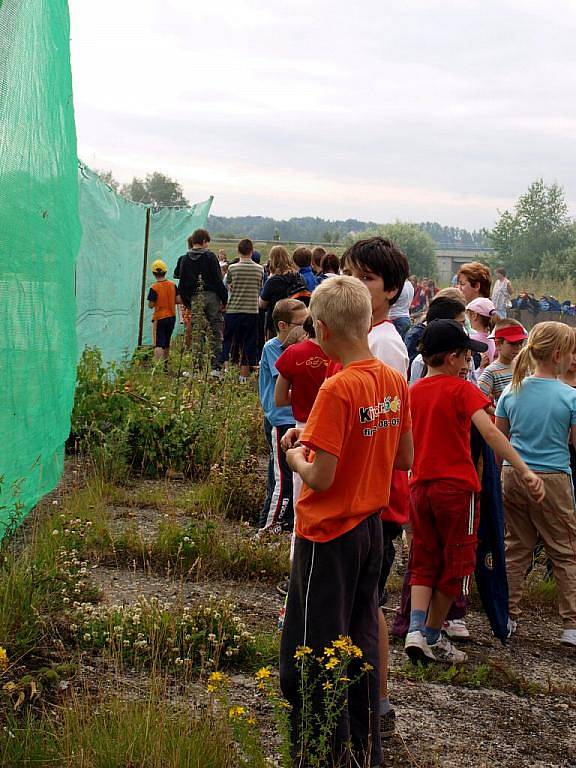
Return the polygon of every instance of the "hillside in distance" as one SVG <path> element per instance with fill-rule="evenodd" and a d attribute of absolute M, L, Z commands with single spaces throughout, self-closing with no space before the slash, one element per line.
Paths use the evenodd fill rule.
<path fill-rule="evenodd" d="M 374 228 L 378 225 L 374 222 L 353 219 L 341 220 L 328 220 L 317 217 L 296 217 L 285 220 L 277 220 L 269 217 L 255 216 L 223 217 L 219 216 L 209 216 L 207 226 L 214 238 L 234 238 L 249 237 L 255 240 L 271 241 L 275 239 L 280 241 L 337 243 L 342 241 L 351 233 L 357 233 Z M 456 227 L 444 226 L 436 222 L 425 222 L 417 224 L 421 229 L 429 233 L 437 244 L 452 245 L 487 246 L 485 231 L 469 231 Z"/>

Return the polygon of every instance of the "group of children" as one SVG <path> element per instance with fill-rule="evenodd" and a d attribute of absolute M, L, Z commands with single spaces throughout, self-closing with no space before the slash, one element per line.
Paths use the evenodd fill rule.
<path fill-rule="evenodd" d="M 362 656 L 351 663 L 332 741 L 333 764 L 381 765 L 381 739 L 393 734 L 395 716 L 387 691 L 388 630 L 381 606 L 394 556 L 394 541 L 405 529 L 411 538 L 404 648 L 411 661 L 463 663 L 467 656 L 452 640 L 469 634 L 462 619 L 476 561 L 482 469 L 474 461 L 471 446 L 472 432 L 500 461 L 506 528 L 506 563 L 509 597 L 508 634 L 517 632 L 523 583 L 537 544 L 542 541 L 557 581 L 563 645 L 576 649 L 576 532 L 571 459 L 576 431 L 576 336 L 569 326 L 554 322 L 539 323 L 528 335 L 518 321 L 500 318 L 488 296 L 489 280 L 482 265 L 463 265 L 461 288 L 443 289 L 430 301 L 425 321 L 410 328 L 404 341 L 389 318 L 390 309 L 401 294 L 409 275 L 406 257 L 389 240 L 377 236 L 355 243 L 325 280 L 315 279 L 307 255 L 298 254 L 304 294 L 276 297 L 270 314 L 275 334 L 264 344 L 259 363 L 258 384 L 270 454 L 267 494 L 259 519 L 260 535 L 292 532 L 291 566 L 281 644 L 280 675 L 282 691 L 290 703 L 294 756 L 306 766 L 305 736 L 322 718 L 322 697 L 318 691 L 306 703 L 301 693 L 305 662 L 307 681 L 319 680 L 319 668 L 340 636 L 350 637 Z M 250 337 L 263 294 L 263 268 L 252 260 L 252 242 L 244 240 L 239 243 L 239 259 L 227 273 L 228 304 L 224 322 L 224 360 L 233 339 Z M 177 300 L 176 291 L 165 285 L 165 265 L 157 264 L 157 280 L 147 297 L 158 312 L 157 332 L 170 334 L 163 306 Z M 274 254 L 275 274 L 294 274 L 292 258 Z M 245 376 L 258 362 L 252 344 L 243 342 Z M 457 628 L 453 620 L 455 606 L 464 605 Z M 473 279 L 479 273 L 487 286 Z"/>
<path fill-rule="evenodd" d="M 447 632 L 454 603 L 467 595 L 476 560 L 481 468 L 474 463 L 470 437 L 473 429 L 502 462 L 502 483 L 506 522 L 506 553 L 509 591 L 509 635 L 517 631 L 523 582 L 539 539 L 543 541 L 558 587 L 563 644 L 576 649 L 576 530 L 568 438 L 576 429 L 576 336 L 569 326 L 551 321 L 537 325 L 529 334 L 513 319 L 497 320 L 490 301 L 478 295 L 466 303 L 459 289 L 446 289 L 432 300 L 419 337 L 420 372 L 408 390 L 410 354 L 387 315 L 409 275 L 405 256 L 389 241 L 376 237 L 355 243 L 342 258 L 343 275 L 320 284 L 311 295 L 309 307 L 294 299 L 278 300 L 272 315 L 278 335 L 265 345 L 258 379 L 271 455 L 268 496 L 259 521 L 261 530 L 294 530 L 292 561 L 281 644 L 281 687 L 292 708 L 293 748 L 304 766 L 302 678 L 305 652 L 319 660 L 338 636 L 349 636 L 362 653 L 362 665 L 351 664 L 350 684 L 334 736 L 334 766 L 350 748 L 358 765 L 381 765 L 381 739 L 394 731 L 394 713 L 387 694 L 388 632 L 381 606 L 394 552 L 394 539 L 408 526 L 412 538 L 409 574 L 410 606 L 404 642 L 407 656 L 415 662 L 463 663 L 467 656 L 449 637 L 468 635 L 463 621 L 459 633 Z M 312 699 L 320 717 L 321 700 Z"/>

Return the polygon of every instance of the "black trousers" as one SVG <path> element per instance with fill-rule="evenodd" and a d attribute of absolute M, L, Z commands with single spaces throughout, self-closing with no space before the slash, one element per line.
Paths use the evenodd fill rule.
<path fill-rule="evenodd" d="M 300 757 L 302 732 L 301 665 L 294 655 L 298 646 L 306 645 L 313 649 L 313 657 L 322 655 L 325 648 L 341 635 L 349 636 L 362 651 L 362 658 L 350 665 L 348 677 L 354 679 L 363 664 L 368 663 L 373 669 L 362 674 L 359 681 L 349 687 L 346 703 L 339 719 L 334 740 L 332 766 L 356 765 L 346 754 L 345 746 L 351 741 L 353 754 L 360 765 L 364 765 L 366 756 L 370 753 L 369 766 L 379 765 L 381 760 L 379 720 L 378 584 L 382 559 L 382 528 L 379 515 L 374 514 L 347 533 L 326 543 L 319 543 L 300 538 L 296 539 L 280 653 L 280 681 L 282 692 L 292 707 L 292 736 L 295 756 Z M 322 691 L 317 691 L 312 698 L 313 715 L 322 718 Z M 299 768 L 308 764 L 305 759 L 295 761 Z"/>

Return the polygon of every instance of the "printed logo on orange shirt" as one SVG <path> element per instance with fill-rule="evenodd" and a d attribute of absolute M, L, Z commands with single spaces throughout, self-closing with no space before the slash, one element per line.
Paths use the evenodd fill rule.
<path fill-rule="evenodd" d="M 376 405 L 359 407 L 359 420 L 360 424 L 367 424 L 373 422 L 378 422 L 372 426 L 364 428 L 363 433 L 364 437 L 371 437 L 380 429 L 385 429 L 389 427 L 398 427 L 402 421 L 397 417 L 380 419 L 382 415 L 390 413 L 396 414 L 400 411 L 401 405 L 400 398 L 396 395 L 387 397 L 381 402 Z"/>

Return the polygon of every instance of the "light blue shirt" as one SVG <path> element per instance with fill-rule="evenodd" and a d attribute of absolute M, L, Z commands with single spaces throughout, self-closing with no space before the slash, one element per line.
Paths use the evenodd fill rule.
<path fill-rule="evenodd" d="M 287 406 L 278 407 L 275 405 L 274 394 L 276 379 L 279 374 L 275 364 L 283 351 L 280 341 L 276 337 L 265 343 L 260 361 L 259 376 L 258 380 L 260 401 L 266 419 L 274 426 L 278 426 L 295 423 L 291 407 Z"/>
<path fill-rule="evenodd" d="M 511 384 L 505 388 L 497 403 L 496 416 L 507 419 L 510 425 L 510 442 L 528 466 L 534 471 L 571 473 L 568 440 L 571 425 L 576 424 L 576 389 L 555 379 L 548 379 L 528 376 L 517 391 L 512 390 Z"/>

